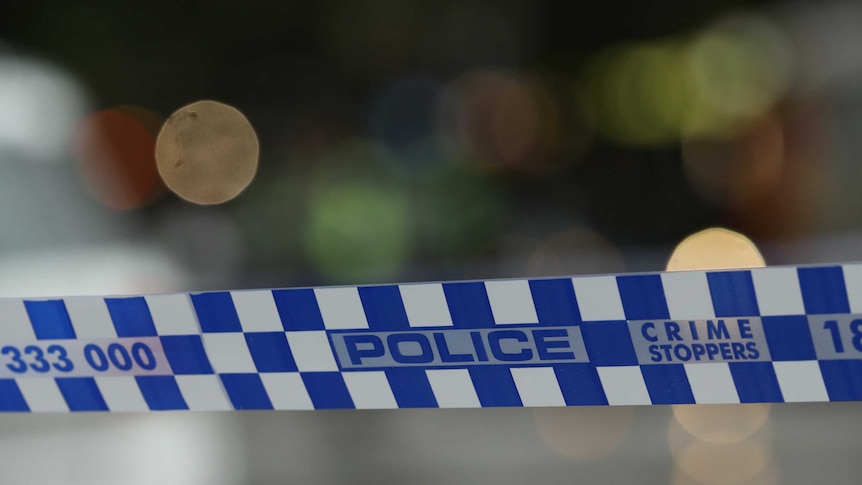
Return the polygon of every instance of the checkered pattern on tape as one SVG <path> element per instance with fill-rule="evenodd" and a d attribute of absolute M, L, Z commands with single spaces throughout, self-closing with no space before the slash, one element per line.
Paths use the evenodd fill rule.
<path fill-rule="evenodd" d="M 862 264 L 839 267 L 776 268 L 723 272 L 695 272 L 504 281 L 440 283 L 383 286 L 220 292 L 123 298 L 86 297 L 36 301 L 0 300 L 0 341 L 43 339 L 160 336 L 174 376 L 43 378 L 0 379 L 0 409 L 17 411 L 287 409 L 527 406 L 802 401 L 862 399 L 862 364 L 859 360 L 817 361 L 805 319 L 805 314 L 862 312 Z M 325 331 L 339 329 L 395 330 L 428 327 L 483 328 L 509 324 L 580 325 L 592 362 L 526 368 L 491 366 L 456 369 L 393 368 L 382 371 L 339 372 Z M 737 316 L 761 316 L 774 362 L 638 365 L 625 320 L 688 319 Z"/>

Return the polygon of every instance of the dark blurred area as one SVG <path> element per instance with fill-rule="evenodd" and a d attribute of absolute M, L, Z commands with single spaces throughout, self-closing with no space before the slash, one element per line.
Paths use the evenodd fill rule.
<path fill-rule="evenodd" d="M 862 49 L 862 4 L 846 2 L 638 1 L 591 4 L 556 1 L 300 1 L 122 2 L 7 2 L 0 6 L 0 296 L 107 294 L 662 270 L 673 245 L 697 230 L 719 225 L 744 233 L 759 245 L 770 265 L 862 259 Z M 859 442 L 848 430 L 861 425 L 852 405 L 785 405 L 766 409 L 734 438 L 710 439 L 664 407 L 633 410 L 499 411 L 426 411 L 89 417 L 2 417 L 5 436 L 47 448 L 66 465 L 37 477 L 21 464 L 3 483 L 520 483 L 540 477 L 552 483 L 808 483 L 817 479 L 798 457 L 836 462 L 829 479 L 842 483 L 860 467 L 849 455 Z M 166 187 L 158 173 L 155 146 L 162 124 L 175 110 L 198 100 L 215 100 L 242 111 L 258 135 L 260 153 L 256 176 L 244 191 L 221 205 L 197 206 Z M 127 459 L 106 470 L 97 458 L 84 459 L 62 443 L 119 443 L 131 435 L 139 443 L 95 448 L 109 456 L 142 453 L 154 468 Z M 6 455 L 11 463 L 29 463 L 23 451 Z"/>

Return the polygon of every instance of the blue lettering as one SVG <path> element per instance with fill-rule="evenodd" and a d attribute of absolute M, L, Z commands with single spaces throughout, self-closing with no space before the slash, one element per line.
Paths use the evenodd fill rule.
<path fill-rule="evenodd" d="M 682 361 L 686 361 L 690 360 L 692 356 L 692 352 L 690 348 L 683 344 L 677 344 L 674 348 L 674 352 L 678 360 Z"/>
<path fill-rule="evenodd" d="M 451 354 L 444 333 L 440 332 L 435 332 L 434 337 L 435 343 L 439 351 L 442 362 L 447 363 L 473 362 L 475 358 L 470 354 Z"/>
<path fill-rule="evenodd" d="M 716 322 L 712 320 L 707 320 L 707 329 L 708 339 L 722 338 L 729 339 L 730 335 L 724 320 L 720 319 Z"/>
<path fill-rule="evenodd" d="M 434 354 L 430 342 L 424 334 L 416 333 L 404 333 L 400 334 L 390 334 L 386 339 L 394 360 L 399 363 L 408 364 L 423 364 L 432 362 L 434 359 Z M 402 344 L 411 344 L 409 343 L 418 344 L 419 354 L 413 353 L 405 354 L 402 348 Z"/>
<path fill-rule="evenodd" d="M 658 345 L 649 345 L 648 350 L 651 355 L 651 361 L 656 362 L 661 362 L 662 360 L 662 356 L 660 352 L 658 350 Z"/>
<path fill-rule="evenodd" d="M 532 350 L 525 348 L 517 353 L 507 353 L 503 351 L 501 344 L 501 340 L 514 340 L 518 342 L 528 342 L 528 337 L 524 332 L 517 330 L 501 330 L 488 333 L 488 341 L 492 354 L 497 360 L 509 362 L 514 361 L 527 361 L 533 359 L 533 354 Z"/>
<path fill-rule="evenodd" d="M 714 358 L 719 352 L 719 348 L 717 344 L 713 343 L 708 343 L 704 346 L 706 347 L 707 356 L 709 360 L 714 360 Z"/>
<path fill-rule="evenodd" d="M 474 347 L 476 351 L 477 360 L 483 362 L 489 361 L 488 360 L 487 352 L 483 343 L 481 333 L 473 331 L 470 334 Z"/>
<path fill-rule="evenodd" d="M 345 335 L 343 338 L 350 360 L 353 365 L 362 365 L 362 358 L 368 358 L 381 357 L 386 353 L 381 339 L 375 335 L 371 334 L 359 334 L 357 335 Z"/>
<path fill-rule="evenodd" d="M 665 323 L 665 331 L 667 335 L 667 339 L 670 341 L 676 340 L 681 342 L 683 339 L 679 334 L 680 330 L 680 326 L 675 322 L 669 321 Z"/>
<path fill-rule="evenodd" d="M 723 342 L 719 344 L 720 353 L 723 360 L 732 360 L 732 356 L 731 352 L 730 343 L 726 342 Z"/>
<path fill-rule="evenodd" d="M 560 351 L 554 352 L 547 351 L 552 348 L 561 349 L 570 349 L 570 342 L 566 340 L 569 335 L 565 328 L 549 329 L 533 330 L 532 334 L 534 339 L 537 352 L 539 359 L 544 360 L 565 359 L 574 360 L 575 356 L 573 352 L 564 352 Z M 549 338 L 559 338 L 556 340 L 547 341 Z"/>
<path fill-rule="evenodd" d="M 760 357 L 760 353 L 758 349 L 756 347 L 756 343 L 754 342 L 749 342 L 747 343 L 746 344 L 746 348 L 749 352 L 748 357 L 751 359 L 757 359 Z"/>
<path fill-rule="evenodd" d="M 652 342 L 656 342 L 660 339 L 654 334 L 650 335 L 647 330 L 651 329 L 655 331 L 655 324 L 651 322 L 647 322 L 642 325 L 641 330 L 643 337 L 647 340 Z"/>
<path fill-rule="evenodd" d="M 746 339 L 754 337 L 750 327 L 750 321 L 747 319 L 738 319 L 738 325 L 741 338 L 746 338 Z"/>

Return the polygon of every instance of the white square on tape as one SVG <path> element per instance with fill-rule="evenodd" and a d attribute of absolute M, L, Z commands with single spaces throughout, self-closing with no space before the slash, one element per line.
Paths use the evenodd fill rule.
<path fill-rule="evenodd" d="M 300 331 L 294 332 L 285 332 L 295 363 L 299 371 L 304 372 L 315 372 L 338 371 L 338 367 L 334 357 L 325 331 Z"/>
<path fill-rule="evenodd" d="M 466 369 L 443 369 L 439 370 L 426 370 L 426 374 L 439 407 L 442 408 L 476 408 L 481 407 L 476 391 L 469 373 Z"/>
<path fill-rule="evenodd" d="M 286 373 L 262 373 L 260 376 L 274 409 L 279 410 L 310 410 L 315 409 L 313 405 L 300 374 L 296 372 L 290 372 Z"/>
<path fill-rule="evenodd" d="M 164 295 L 151 295 L 145 296 L 157 333 L 161 336 L 170 335 L 191 335 L 200 333 L 199 326 L 189 296 L 185 294 L 166 294 Z"/>
<path fill-rule="evenodd" d="M 394 395 L 385 373 L 381 371 L 377 372 L 347 372 L 342 374 L 346 386 L 357 409 L 393 409 L 398 408 Z"/>
<path fill-rule="evenodd" d="M 23 301 L 16 299 L 10 299 L 2 298 L 0 301 L 0 340 L 7 341 L 29 341 L 36 340 L 35 334 Z"/>
<path fill-rule="evenodd" d="M 773 268 L 766 268 L 752 269 L 751 273 L 759 310 L 761 316 L 782 315 L 805 315 L 805 310 L 798 275 L 796 268 L 786 268 L 777 267 Z"/>
<path fill-rule="evenodd" d="M 706 274 L 700 271 L 673 272 L 661 274 L 662 285 L 664 289 L 665 297 L 671 319 L 704 319 L 715 318 L 715 312 Z"/>
<path fill-rule="evenodd" d="M 651 400 L 639 366 L 622 366 L 620 367 L 597 367 L 596 369 L 609 404 L 610 405 L 646 405 L 651 404 Z"/>
<path fill-rule="evenodd" d="M 788 361 L 786 362 L 774 362 L 773 364 L 776 376 L 785 402 L 800 402 L 829 401 L 828 395 L 818 361 Z"/>
<path fill-rule="evenodd" d="M 69 408 L 56 383 L 55 379 L 51 378 L 23 378 L 15 380 L 32 413 L 33 412 L 68 412 Z"/>
<path fill-rule="evenodd" d="M 522 402 L 525 407 L 545 407 L 566 406 L 554 369 L 550 367 L 534 367 L 532 368 L 512 368 L 511 373 Z"/>
<path fill-rule="evenodd" d="M 193 411 L 208 411 L 231 410 L 232 406 L 227 397 L 220 381 L 216 375 L 179 375 L 175 377 L 179 389 L 189 409 Z"/>
<path fill-rule="evenodd" d="M 615 276 L 595 276 L 593 277 L 577 277 L 572 279 L 577 302 L 583 321 L 626 320 L 625 314 L 620 297 L 619 291 Z"/>
<path fill-rule="evenodd" d="M 862 313 L 862 264 L 847 264 L 842 267 L 844 276 L 846 291 L 849 303 L 850 309 L 852 313 Z"/>
<path fill-rule="evenodd" d="M 318 288 L 313 290 L 324 322 L 324 326 L 328 329 L 345 329 L 368 328 L 368 324 L 358 291 L 357 287 L 341 287 L 337 288 Z"/>
<path fill-rule="evenodd" d="M 211 363 L 216 373 L 248 373 L 258 372 L 251 356 L 243 333 L 209 333 L 202 335 L 204 346 Z"/>
<path fill-rule="evenodd" d="M 444 326 L 449 326 L 453 325 L 446 298 L 441 284 L 414 284 L 400 285 L 399 289 L 408 319 L 409 325 L 413 327 Z"/>
<path fill-rule="evenodd" d="M 271 290 L 246 290 L 244 291 L 232 291 L 231 296 L 244 332 L 259 332 L 282 331 L 284 330 Z"/>
<path fill-rule="evenodd" d="M 699 364 L 683 364 L 691 389 L 696 404 L 714 404 L 739 403 L 739 397 L 729 367 L 727 363 L 703 363 Z"/>
<path fill-rule="evenodd" d="M 78 339 L 95 338 L 113 338 L 117 337 L 116 330 L 104 299 L 100 297 L 69 297 L 64 299 L 65 305 L 74 329 L 76 335 Z"/>
<path fill-rule="evenodd" d="M 109 410 L 114 411 L 131 412 L 148 411 L 149 408 L 141 392 L 136 380 L 134 376 L 102 376 L 94 378 Z"/>
<path fill-rule="evenodd" d="M 512 281 L 487 281 L 485 285 L 494 319 L 496 324 L 516 324 L 539 323 L 528 280 L 514 280 Z"/>

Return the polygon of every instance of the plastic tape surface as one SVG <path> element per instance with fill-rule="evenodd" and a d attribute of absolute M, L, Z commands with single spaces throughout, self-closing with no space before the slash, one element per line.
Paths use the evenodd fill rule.
<path fill-rule="evenodd" d="M 862 400 L 862 264 L 528 279 L 319 288 L 233 291 L 122 297 L 72 297 L 57 299 L 0 299 L 0 411 L 26 412 L 276 409 L 281 410 L 506 407 L 834 401 Z"/>

